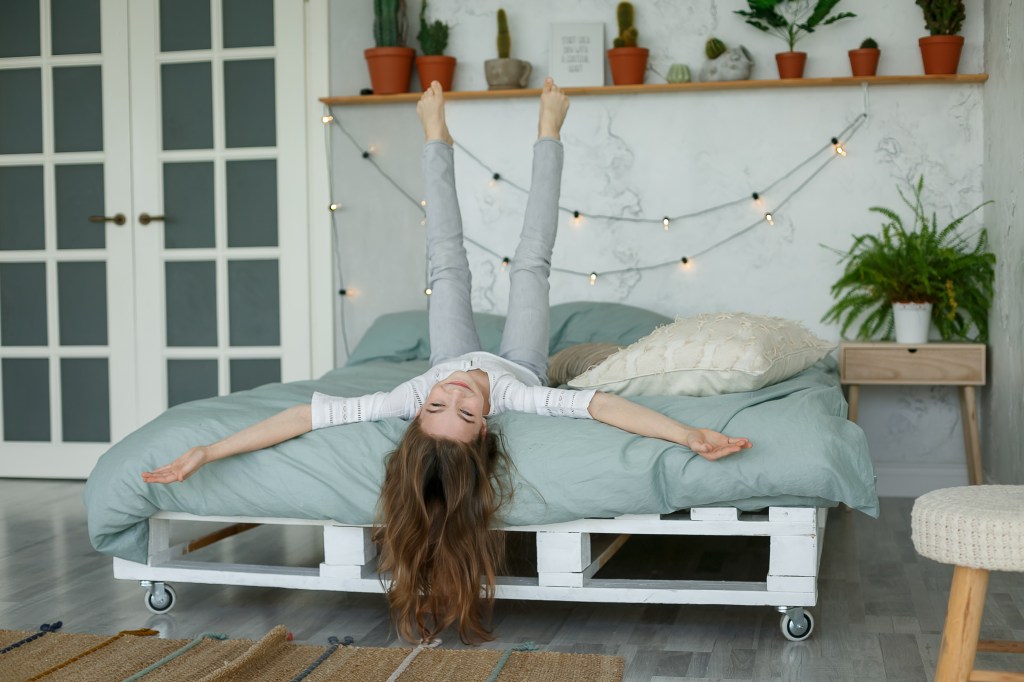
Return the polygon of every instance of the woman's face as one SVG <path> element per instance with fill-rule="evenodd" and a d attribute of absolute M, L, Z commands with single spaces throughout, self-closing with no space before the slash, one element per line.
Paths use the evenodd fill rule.
<path fill-rule="evenodd" d="M 478 438 L 487 429 L 484 418 L 485 410 L 485 397 L 477 381 L 465 371 L 454 373 L 435 385 L 428 395 L 417 417 L 424 432 L 435 437 L 443 437 L 462 442 L 469 442 Z"/>

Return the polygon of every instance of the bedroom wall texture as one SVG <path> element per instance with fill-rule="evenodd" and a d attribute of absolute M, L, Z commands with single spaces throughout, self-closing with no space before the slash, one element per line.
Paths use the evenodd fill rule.
<path fill-rule="evenodd" d="M 1017 212 L 1024 176 L 1024 129 L 1021 125 L 1021 113 L 1024 109 L 1024 3 L 1020 0 L 985 3 L 985 62 L 991 77 L 984 89 L 985 161 L 984 184 L 986 198 L 994 200 L 986 209 L 985 222 L 989 229 L 993 251 L 998 254 L 996 299 L 990 322 L 990 387 L 983 395 L 982 408 L 989 424 L 983 433 L 983 451 L 986 456 L 987 472 L 995 482 L 1024 484 L 1024 441 L 1021 437 L 1021 426 L 1024 422 L 1024 355 L 1021 351 L 1021 340 L 1024 336 L 1024 311 L 1021 304 L 1021 293 L 1024 289 L 1024 210 Z"/>
<path fill-rule="evenodd" d="M 904 87 L 827 88 L 576 97 L 562 136 L 567 149 L 561 204 L 581 210 L 623 216 L 680 214 L 743 196 L 772 182 L 868 109 L 869 119 L 849 143 L 849 157 L 837 160 L 778 212 L 774 227 L 759 227 L 689 265 L 601 278 L 592 287 L 585 277 L 552 274 L 551 301 L 606 300 L 625 302 L 672 315 L 738 310 L 796 318 L 824 337 L 838 340 L 838 330 L 819 321 L 831 302 L 829 287 L 841 271 L 834 255 L 821 245 L 847 249 L 853 235 L 880 228 L 871 206 L 901 207 L 898 191 L 925 174 L 927 199 L 941 217 L 965 212 L 983 200 L 983 86 L 932 85 Z M 349 141 L 335 134 L 333 147 L 334 197 L 345 205 L 337 217 L 340 262 L 350 296 L 338 321 L 338 363 L 346 358 L 344 337 L 352 347 L 376 317 L 391 311 L 425 308 L 422 216 L 364 161 Z M 966 482 L 957 396 L 950 388 L 866 388 L 862 392 L 861 417 L 878 470 L 880 492 L 889 495 L 916 495 L 933 488 Z M 764 211 L 750 203 L 671 226 L 585 219 L 577 226 L 564 214 L 553 265 L 588 272 L 640 266 L 695 252 L 745 226 Z M 698 73 L 706 39 L 713 34 L 731 46 L 743 44 L 755 55 L 754 79 L 777 77 L 773 56 L 784 44 L 748 26 L 732 11 L 746 6 L 742 0 L 653 0 L 635 4 L 641 45 L 651 48 L 651 65 L 663 74 L 672 62 L 685 62 Z M 881 74 L 921 74 L 917 37 L 925 34 L 920 10 L 912 0 L 862 0 L 843 7 L 860 15 L 808 35 L 798 46 L 809 53 L 807 77 L 849 75 L 848 51 L 870 35 L 882 46 Z M 534 100 L 453 101 L 447 116 L 455 138 L 507 178 L 528 186 L 537 107 Z M 357 140 L 374 145 L 376 161 L 416 197 L 422 189 L 418 157 L 422 138 L 412 104 L 338 108 L 334 113 Z M 467 235 L 503 254 L 513 253 L 526 198 L 506 184 L 489 185 L 490 175 L 463 154 L 457 152 L 458 188 Z M 615 1 L 583 0 L 563 3 L 523 0 L 508 5 L 513 55 L 535 65 L 530 87 L 538 87 L 547 72 L 549 23 L 604 21 L 608 44 L 615 31 Z M 452 23 L 449 53 L 458 57 L 455 90 L 484 90 L 483 61 L 494 56 L 496 0 L 432 0 L 429 15 Z M 331 95 L 351 95 L 370 85 L 362 50 L 372 46 L 372 3 L 336 0 L 331 6 Z M 469 246 L 476 310 L 501 313 L 505 310 L 508 282 L 499 259 Z M 961 74 L 983 71 L 984 10 L 981 3 L 969 2 Z M 409 45 L 415 46 L 419 1 L 409 2 Z M 1012 149 L 1000 143 L 1009 166 Z M 778 191 L 765 197 L 768 203 L 785 195 Z"/>

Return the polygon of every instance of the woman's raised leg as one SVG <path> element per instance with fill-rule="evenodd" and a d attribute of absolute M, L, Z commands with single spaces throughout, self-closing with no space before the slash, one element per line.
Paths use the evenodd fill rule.
<path fill-rule="evenodd" d="M 468 352 L 480 350 L 481 346 L 472 316 L 471 295 L 471 276 L 463 240 L 462 221 L 456 193 L 452 139 L 445 123 L 443 94 L 439 83 L 433 82 L 416 107 L 423 126 L 426 139 L 422 154 L 422 166 L 425 188 L 427 231 L 427 258 L 428 284 L 432 291 L 428 301 L 428 315 L 432 365 Z"/>
<path fill-rule="evenodd" d="M 520 241 L 511 264 L 509 306 L 499 355 L 533 370 L 543 385 L 547 383 L 549 320 L 549 280 L 552 253 L 558 225 L 558 204 L 563 158 L 560 130 L 569 106 L 568 97 L 548 78 L 542 88 L 538 139 L 533 148 L 533 165 L 530 191 Z"/>

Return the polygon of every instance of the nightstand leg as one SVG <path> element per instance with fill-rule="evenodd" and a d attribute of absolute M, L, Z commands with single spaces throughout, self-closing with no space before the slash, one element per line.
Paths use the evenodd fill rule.
<path fill-rule="evenodd" d="M 960 393 L 961 413 L 968 473 L 970 484 L 975 485 L 982 484 L 984 480 L 981 458 L 980 440 L 978 430 L 975 390 L 974 386 L 961 386 Z"/>
<path fill-rule="evenodd" d="M 849 407 L 848 412 L 848 419 L 853 422 L 856 423 L 858 413 L 859 393 L 859 385 L 852 384 L 848 386 L 848 394 L 847 398 Z"/>

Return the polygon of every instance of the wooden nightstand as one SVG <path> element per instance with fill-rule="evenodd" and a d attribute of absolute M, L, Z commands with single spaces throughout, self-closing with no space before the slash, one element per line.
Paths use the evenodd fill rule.
<path fill-rule="evenodd" d="M 841 383 L 848 386 L 849 419 L 856 422 L 860 385 L 947 385 L 960 386 L 959 391 L 968 475 L 971 485 L 983 483 L 980 442 L 978 431 L 975 387 L 986 384 L 986 345 L 970 343 L 932 343 L 913 345 L 884 342 L 841 342 L 839 350 Z"/>

